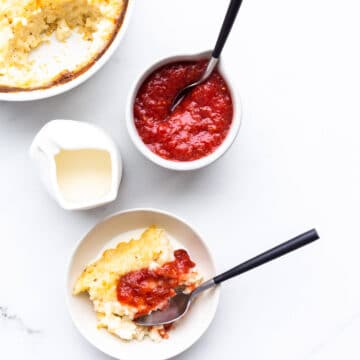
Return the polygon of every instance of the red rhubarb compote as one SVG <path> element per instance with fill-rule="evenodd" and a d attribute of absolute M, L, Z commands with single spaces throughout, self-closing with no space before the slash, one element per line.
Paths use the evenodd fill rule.
<path fill-rule="evenodd" d="M 129 305 L 137 309 L 136 317 L 148 314 L 152 311 L 158 309 L 162 309 L 166 307 L 170 298 L 175 295 L 175 288 L 180 285 L 184 284 L 191 270 L 195 267 L 195 263 L 191 260 L 186 250 L 181 249 L 174 251 L 174 260 L 166 263 L 155 269 L 145 268 L 127 273 L 119 278 L 117 286 L 117 298 L 119 302 Z"/>
<path fill-rule="evenodd" d="M 232 122 L 233 112 L 232 99 L 227 85 L 221 74 L 216 69 L 207 81 L 191 90 L 177 107 L 171 113 L 171 104 L 178 91 L 187 85 L 199 79 L 206 68 L 207 59 L 195 62 L 191 61 L 171 63 L 157 69 L 144 81 L 136 96 L 134 107 L 134 113 L 135 125 L 142 140 L 151 151 L 165 159 L 176 161 L 191 161 L 199 159 L 213 153 L 221 144 L 227 136 Z"/>

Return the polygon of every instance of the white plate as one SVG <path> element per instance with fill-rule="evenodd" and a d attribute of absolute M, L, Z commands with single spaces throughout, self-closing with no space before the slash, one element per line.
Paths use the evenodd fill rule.
<path fill-rule="evenodd" d="M 100 57 L 94 62 L 82 73 L 74 77 L 70 81 L 42 89 L 10 92 L 0 92 L 0 100 L 9 101 L 28 101 L 48 98 L 65 92 L 76 87 L 91 77 L 108 61 L 119 45 L 125 33 L 133 10 L 134 0 L 128 0 L 127 6 L 122 23 L 119 29 L 108 47 Z M 58 42 L 53 35 L 48 43 L 42 44 L 39 48 L 34 50 L 30 57 L 38 64 L 40 68 L 41 64 L 46 64 L 49 72 L 55 75 L 68 68 L 72 68 L 81 58 L 87 59 L 87 53 L 89 50 L 89 46 L 88 42 L 82 40 L 82 37 L 74 32 L 66 42 Z"/>
<path fill-rule="evenodd" d="M 79 243 L 76 247 L 70 261 L 68 270 L 66 295 L 69 312 L 75 325 L 83 336 L 98 349 L 115 358 L 123 360 L 143 360 L 145 356 L 147 360 L 161 360 L 170 358 L 179 354 L 195 343 L 207 329 L 213 319 L 218 305 L 219 291 L 218 287 L 202 294 L 192 306 L 188 314 L 176 324 L 169 334 L 169 339 L 156 343 L 148 339 L 141 341 L 125 342 L 110 334 L 105 329 L 96 329 L 97 322 L 95 313 L 87 294 L 72 296 L 72 288 L 77 278 L 86 265 L 90 263 L 100 256 L 105 249 L 113 247 L 119 242 L 128 240 L 134 236 L 139 236 L 144 229 L 153 224 L 163 227 L 174 245 L 187 249 L 191 258 L 195 261 L 199 270 L 205 280 L 215 275 L 215 269 L 214 262 L 209 250 L 200 236 L 192 227 L 183 220 L 171 214 L 157 210 L 149 209 L 135 209 L 118 213 L 104 220 L 94 227 Z"/>

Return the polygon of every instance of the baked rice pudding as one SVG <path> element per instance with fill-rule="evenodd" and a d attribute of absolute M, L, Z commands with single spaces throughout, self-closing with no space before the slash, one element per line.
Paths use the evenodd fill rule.
<path fill-rule="evenodd" d="M 115 248 L 106 250 L 98 260 L 86 267 L 75 283 L 73 294 L 77 295 L 83 292 L 87 292 L 93 304 L 98 320 L 98 328 L 103 328 L 123 340 L 143 340 L 146 336 L 155 341 L 159 341 L 163 338 L 167 338 L 171 326 L 144 327 L 136 324 L 133 320 L 152 311 L 166 308 L 169 298 L 175 295 L 175 289 L 180 287 L 186 292 L 190 292 L 200 284 L 202 280 L 197 271 L 196 266 L 184 249 L 174 250 L 172 245 L 164 230 L 151 225 L 138 240 L 132 239 L 128 242 L 121 242 Z"/>
<path fill-rule="evenodd" d="M 55 84 L 67 82 L 84 71 L 98 59 L 111 43 L 120 27 L 127 8 L 128 0 L 0 0 L 0 91 L 7 91 L 26 90 L 49 87 Z"/>

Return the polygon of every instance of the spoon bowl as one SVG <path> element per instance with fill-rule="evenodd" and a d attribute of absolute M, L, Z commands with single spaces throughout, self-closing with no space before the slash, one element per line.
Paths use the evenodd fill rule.
<path fill-rule="evenodd" d="M 206 68 L 200 79 L 188 85 L 179 91 L 172 102 L 171 111 L 175 111 L 174 110 L 177 106 L 190 91 L 197 86 L 203 83 L 209 78 L 216 67 L 218 63 L 219 59 L 218 59 L 211 57 L 211 58 L 208 63 Z"/>
<path fill-rule="evenodd" d="M 180 319 L 186 314 L 189 309 L 192 302 L 198 294 L 216 285 L 212 278 L 202 284 L 191 292 L 187 294 L 180 291 L 175 296 L 171 297 L 167 306 L 164 310 L 159 310 L 151 312 L 149 315 L 145 315 L 135 319 L 136 323 L 143 326 L 150 326 L 163 325 L 170 324 Z"/>
<path fill-rule="evenodd" d="M 140 325 L 145 326 L 166 325 L 178 320 L 185 315 L 189 308 L 191 303 L 191 294 L 179 293 L 170 299 L 167 308 L 164 310 L 153 311 L 150 315 L 143 316 L 136 319 L 135 322 Z"/>

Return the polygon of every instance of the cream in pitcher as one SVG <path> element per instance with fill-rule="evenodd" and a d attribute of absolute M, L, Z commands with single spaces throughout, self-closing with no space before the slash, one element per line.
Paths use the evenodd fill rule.
<path fill-rule="evenodd" d="M 30 148 L 30 156 L 37 163 L 43 182 L 50 193 L 64 209 L 72 210 L 93 208 L 111 202 L 116 198 L 121 177 L 122 169 L 121 158 L 114 142 L 102 129 L 87 123 L 69 120 L 54 120 L 45 125 L 36 136 Z"/>

